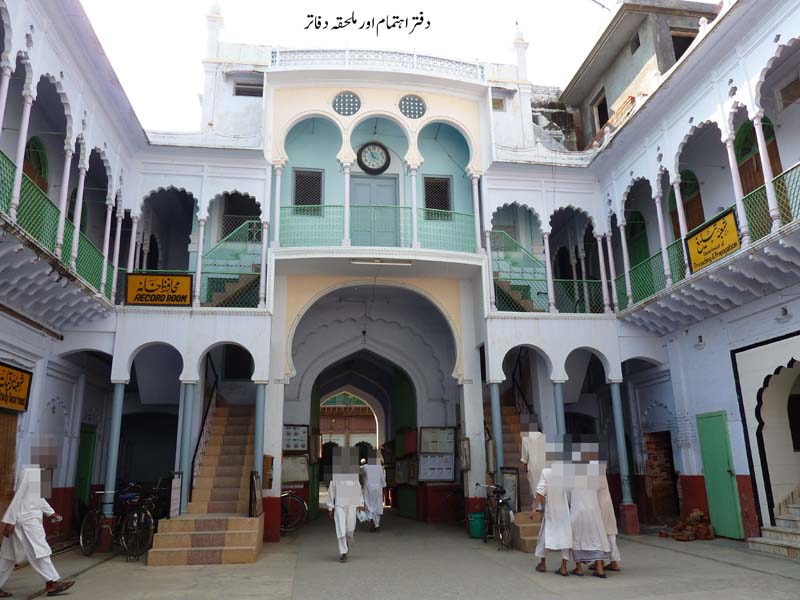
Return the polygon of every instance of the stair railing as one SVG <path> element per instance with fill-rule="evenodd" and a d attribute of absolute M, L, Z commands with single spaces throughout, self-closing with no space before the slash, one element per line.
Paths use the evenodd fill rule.
<path fill-rule="evenodd" d="M 522 347 L 518 352 L 511 378 L 512 384 L 512 390 L 516 407 L 520 414 L 530 415 L 534 414 L 534 410 L 532 406 L 528 404 L 526 395 L 520 383 L 522 375 L 522 358 L 523 352 L 527 352 L 526 348 Z"/>
<path fill-rule="evenodd" d="M 210 389 L 210 400 L 205 410 L 201 427 L 201 433 L 198 439 L 195 449 L 192 462 L 190 478 L 191 484 L 189 490 L 189 500 L 191 498 L 200 464 L 204 455 L 206 445 L 210 436 L 211 428 L 211 420 L 208 416 L 212 416 L 216 409 L 218 384 L 219 378 L 211 354 L 206 354 L 206 377 L 210 370 L 213 376 L 213 382 Z"/>

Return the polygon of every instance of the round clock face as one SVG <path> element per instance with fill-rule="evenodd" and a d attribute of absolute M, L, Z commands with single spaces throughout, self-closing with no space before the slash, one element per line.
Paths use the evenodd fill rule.
<path fill-rule="evenodd" d="M 375 142 L 371 142 L 362 146 L 357 155 L 357 160 L 360 168 L 368 174 L 377 175 L 384 172 L 388 168 L 390 161 L 389 153 L 386 147 L 379 143 Z"/>

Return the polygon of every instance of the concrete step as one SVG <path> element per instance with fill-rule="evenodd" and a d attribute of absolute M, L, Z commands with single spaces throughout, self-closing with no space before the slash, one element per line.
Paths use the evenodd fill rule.
<path fill-rule="evenodd" d="M 218 404 L 215 411 L 214 416 L 220 415 L 245 417 L 252 417 L 255 413 L 255 407 L 248 405 L 220 405 Z"/>
<path fill-rule="evenodd" d="M 168 548 L 172 549 L 179 548 L 199 548 L 216 547 L 255 546 L 257 542 L 257 530 L 224 530 L 222 531 L 158 533 L 154 536 L 153 548 L 160 549 Z"/>
<path fill-rule="evenodd" d="M 244 501 L 239 500 L 223 501 L 191 501 L 187 503 L 187 513 L 192 514 L 234 513 L 243 513 L 247 511 L 249 507 L 249 498 Z"/>
<path fill-rule="evenodd" d="M 216 546 L 203 548 L 177 548 L 151 549 L 148 553 L 147 562 L 148 566 L 208 565 L 213 564 L 234 564 L 255 563 L 259 549 L 255 546 Z"/>
<path fill-rule="evenodd" d="M 177 533 L 217 531 L 258 531 L 259 519 L 238 515 L 200 515 L 184 515 L 171 519 L 164 519 L 159 521 L 159 533 Z"/>
<path fill-rule="evenodd" d="M 785 557 L 800 560 L 800 543 L 794 543 L 783 540 L 764 537 L 748 538 L 748 545 L 751 550 Z"/>
<path fill-rule="evenodd" d="M 237 455 L 242 456 L 253 452 L 253 446 L 248 444 L 244 445 L 236 444 L 216 444 L 212 445 L 207 445 L 205 449 L 204 456 L 211 456 L 209 455 L 220 456 Z"/>
<path fill-rule="evenodd" d="M 212 420 L 212 425 L 218 425 L 216 424 L 231 426 L 249 426 L 252 422 L 254 416 L 243 415 L 245 416 L 229 415 L 221 415 L 215 414 Z"/>
<path fill-rule="evenodd" d="M 234 477 L 222 476 L 217 477 L 211 476 L 198 476 L 195 481 L 194 490 L 218 488 L 228 488 L 233 487 L 238 488 L 247 487 L 249 484 L 249 475 L 243 474 L 240 476 L 232 476 Z"/>
<path fill-rule="evenodd" d="M 789 504 L 788 507 L 788 514 L 800 517 L 800 504 Z"/>
<path fill-rule="evenodd" d="M 197 502 L 237 501 L 248 496 L 249 492 L 249 482 L 247 484 L 237 487 L 218 487 L 198 489 L 196 486 L 192 493 L 192 501 Z"/>
<path fill-rule="evenodd" d="M 800 516 L 791 515 L 790 513 L 785 515 L 776 515 L 775 519 L 778 527 L 790 528 L 800 530 Z"/>
<path fill-rule="evenodd" d="M 767 526 L 761 528 L 762 536 L 771 539 L 791 542 L 800 545 L 800 530 L 792 528 L 788 528 L 775 526 Z"/>
<path fill-rule="evenodd" d="M 250 469 L 245 467 L 244 465 L 231 465 L 201 464 L 197 474 L 198 478 L 203 477 L 209 477 L 213 478 L 218 477 L 245 477 L 249 476 Z"/>
<path fill-rule="evenodd" d="M 230 444 L 235 445 L 246 445 L 252 442 L 253 438 L 247 435 L 227 435 L 223 433 L 214 433 L 213 430 L 211 434 L 208 438 L 207 446 L 216 445 L 226 445 Z"/>
<path fill-rule="evenodd" d="M 512 541 L 515 548 L 523 552 L 530 553 L 534 553 L 538 538 L 542 514 L 537 512 L 532 520 L 528 511 L 515 512 L 515 522 L 512 529 Z"/>
<path fill-rule="evenodd" d="M 233 466 L 246 467 L 249 471 L 253 464 L 253 456 L 251 451 L 250 453 L 243 455 L 204 455 L 202 460 L 201 465 L 206 466 Z"/>

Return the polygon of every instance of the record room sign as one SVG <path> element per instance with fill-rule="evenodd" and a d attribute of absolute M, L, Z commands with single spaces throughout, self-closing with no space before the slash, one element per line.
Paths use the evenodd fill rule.
<path fill-rule="evenodd" d="M 27 410 L 31 386 L 32 376 L 31 372 L 4 363 L 0 363 L 0 408 L 22 412 Z"/>
<path fill-rule="evenodd" d="M 192 274 L 152 274 L 132 273 L 127 275 L 126 300 L 126 305 L 163 306 L 190 306 L 192 301 Z"/>
<path fill-rule="evenodd" d="M 734 210 L 730 209 L 719 215 L 712 221 L 699 227 L 686 236 L 686 248 L 689 259 L 690 268 L 693 273 L 737 251 L 741 247 Z"/>

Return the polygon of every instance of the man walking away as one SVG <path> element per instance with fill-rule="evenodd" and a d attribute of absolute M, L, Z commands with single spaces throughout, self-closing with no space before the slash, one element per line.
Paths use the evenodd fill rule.
<path fill-rule="evenodd" d="M 362 491 L 359 479 L 358 452 L 356 448 L 338 448 L 333 448 L 333 473 L 328 491 L 327 502 L 329 519 L 334 520 L 340 556 L 339 562 L 346 563 L 349 547 L 353 541 L 356 523 L 356 516 L 357 508 L 362 504 Z"/>
<path fill-rule="evenodd" d="M 46 500 L 42 497 L 41 484 L 42 470 L 38 466 L 23 469 L 17 484 L 15 495 L 2 519 L 4 537 L 0 549 L 0 599 L 13 595 L 3 591 L 2 587 L 8 579 L 16 564 L 26 559 L 32 567 L 46 581 L 46 592 L 48 596 L 55 596 L 72 587 L 74 581 L 61 581 L 51 559 L 51 548 L 47 542 L 43 525 L 43 514 L 55 519 L 60 518 Z"/>
<path fill-rule="evenodd" d="M 383 492 L 386 485 L 386 481 L 384 469 L 378 462 L 376 453 L 370 449 L 368 463 L 362 466 L 362 470 L 364 482 L 364 503 L 366 515 L 371 522 L 371 532 L 379 531 L 381 515 L 383 514 Z"/>
<path fill-rule="evenodd" d="M 575 464 L 575 476 L 570 492 L 570 509 L 573 538 L 572 551 L 573 559 L 576 563 L 576 567 L 571 573 L 583 577 L 583 563 L 595 563 L 594 576 L 605 578 L 604 561 L 608 558 L 610 547 L 598 498 L 601 477 L 605 478 L 604 464 L 597 463 L 598 451 L 598 443 L 581 443 L 579 447 L 579 464 Z"/>
<path fill-rule="evenodd" d="M 555 573 L 564 576 L 568 576 L 567 563 L 570 557 L 570 552 L 573 538 L 570 517 L 569 502 L 565 485 L 564 443 L 546 444 L 546 454 L 548 466 L 542 470 L 536 490 L 536 495 L 534 499 L 534 507 L 544 504 L 545 510 L 535 553 L 537 557 L 541 559 L 536 568 L 536 572 L 546 572 L 546 550 L 558 550 L 561 554 L 561 566 Z"/>

